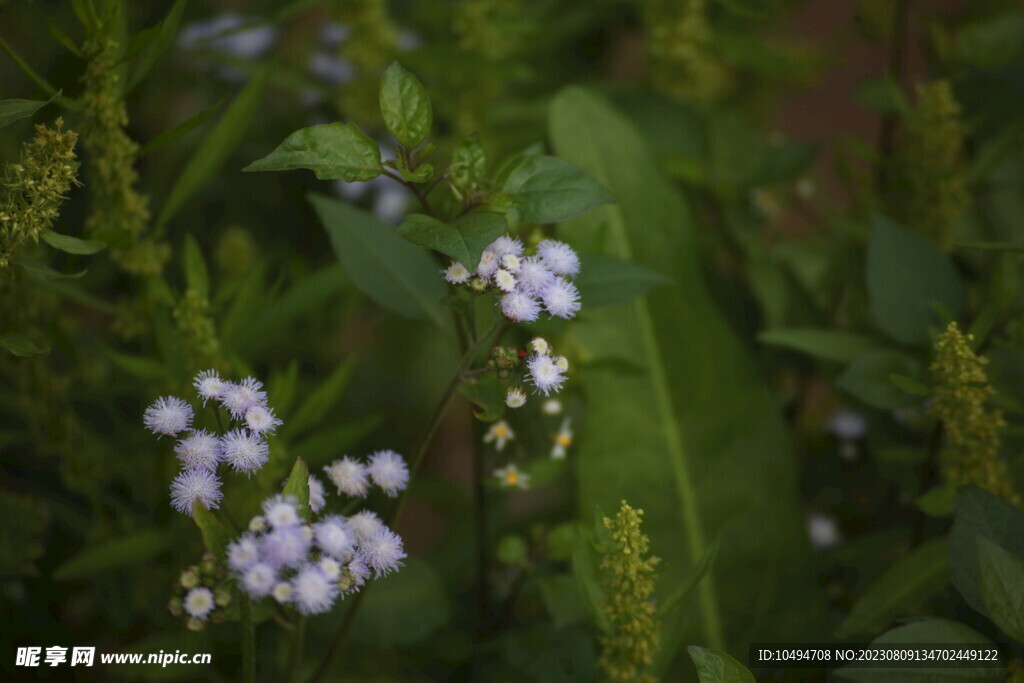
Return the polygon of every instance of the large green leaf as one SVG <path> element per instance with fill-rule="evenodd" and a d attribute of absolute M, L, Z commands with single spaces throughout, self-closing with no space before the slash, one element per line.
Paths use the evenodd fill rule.
<path fill-rule="evenodd" d="M 53 578 L 57 580 L 76 580 L 107 573 L 120 568 L 149 562 L 172 546 L 173 538 L 169 531 L 160 529 L 150 529 L 109 540 L 87 548 L 83 550 L 54 570 Z"/>
<path fill-rule="evenodd" d="M 19 99 L 14 99 L 0 100 L 0 127 L 3 127 L 17 120 L 31 116 L 37 111 L 55 98 L 52 97 L 48 100 L 42 101 L 38 101 Z"/>
<path fill-rule="evenodd" d="M 1024 558 L 1008 552 L 992 541 L 984 537 L 978 537 L 978 556 L 981 593 L 994 622 L 1006 633 L 1019 642 L 1024 643 Z"/>
<path fill-rule="evenodd" d="M 964 293 L 955 268 L 946 254 L 922 236 L 897 224 L 883 216 L 875 214 L 867 252 L 866 274 L 870 311 L 880 328 L 898 341 L 910 344 L 926 344 L 929 340 L 929 327 L 937 323 L 936 307 L 956 318 L 964 304 Z"/>
<path fill-rule="evenodd" d="M 909 613 L 947 586 L 949 578 L 948 539 L 943 538 L 930 541 L 920 546 L 893 564 L 873 583 L 861 595 L 837 630 L 836 634 L 838 638 L 879 633 L 891 619 Z"/>
<path fill-rule="evenodd" d="M 507 172 L 501 182 L 500 190 L 520 203 L 514 208 L 523 223 L 551 223 L 569 219 L 582 214 L 600 205 L 614 201 L 612 194 L 585 171 L 573 166 L 559 158 L 536 154 L 523 154 Z"/>
<path fill-rule="evenodd" d="M 871 338 L 855 333 L 839 330 L 808 328 L 779 328 L 762 331 L 757 338 L 764 344 L 791 349 L 824 360 L 845 363 L 850 362 L 869 351 L 878 348 L 879 343 Z"/>
<path fill-rule="evenodd" d="M 162 229 L 193 194 L 213 177 L 244 137 L 248 128 L 258 115 L 263 93 L 271 75 L 270 66 L 260 69 L 236 97 L 225 113 L 200 144 L 173 185 L 156 221 L 157 229 Z"/>
<path fill-rule="evenodd" d="M 367 181 L 377 177 L 384 171 L 377 144 L 352 123 L 346 124 L 336 122 L 301 129 L 291 134 L 271 153 L 245 167 L 242 171 L 282 171 L 298 169 L 312 169 L 318 179 L 341 179 L 348 182 Z"/>
<path fill-rule="evenodd" d="M 334 250 L 355 283 L 367 296 L 382 306 L 409 318 L 430 318 L 443 329 L 447 329 L 439 302 L 444 297 L 446 289 L 440 270 L 427 253 L 398 236 L 393 229 L 366 212 L 338 200 L 311 193 L 308 198 L 329 235 Z"/>
<path fill-rule="evenodd" d="M 581 263 L 580 274 L 575 283 L 579 290 L 582 304 L 587 309 L 627 302 L 655 288 L 672 285 L 672 280 L 664 275 L 649 268 L 604 254 L 592 253 L 584 253 L 580 255 Z"/>
<path fill-rule="evenodd" d="M 893 379 L 894 376 L 919 379 L 924 371 L 921 365 L 914 357 L 889 349 L 877 349 L 860 356 L 851 363 L 836 380 L 836 385 L 870 406 L 885 410 L 903 408 L 922 402 L 922 397 L 904 391 Z"/>
<path fill-rule="evenodd" d="M 689 646 L 688 651 L 697 669 L 699 679 L 701 683 L 756 683 L 753 675 L 739 662 L 724 652 L 697 646 Z"/>
<path fill-rule="evenodd" d="M 953 668 L 948 666 L 911 668 L 872 668 L 848 666 L 835 671 L 834 680 L 870 683 L 953 683 L 961 681 L 1001 681 L 1006 679 L 1006 670 L 1001 668 Z M 875 639 L 872 643 L 885 644 L 941 645 L 946 644 L 973 645 L 982 648 L 993 648 L 992 643 L 971 628 L 961 623 L 939 618 L 925 618 L 894 628 Z"/>
<path fill-rule="evenodd" d="M 821 600 L 816 591 L 796 488 L 795 467 L 783 423 L 756 369 L 705 291 L 697 258 L 693 216 L 687 204 L 655 165 L 641 136 L 625 118 L 597 96 L 576 87 L 559 94 L 551 105 L 550 133 L 557 152 L 611 190 L 619 202 L 563 225 L 561 236 L 580 249 L 601 252 L 672 277 L 677 284 L 643 300 L 586 312 L 571 328 L 585 357 L 598 361 L 582 368 L 580 375 L 588 405 L 588 419 L 580 437 L 580 451 L 587 455 L 577 460 L 581 510 L 588 516 L 596 505 L 611 510 L 623 499 L 645 510 L 645 526 L 652 538 L 652 551 L 665 559 L 666 570 L 657 583 L 665 591 L 685 580 L 691 568 L 705 556 L 711 535 L 722 539 L 714 569 L 699 583 L 695 608 L 688 606 L 684 641 L 742 652 L 750 640 L 798 638 L 812 633 L 821 616 Z M 660 665 L 675 655 L 671 648 L 662 648 Z M 759 581 L 750 581 L 750 567 L 758 567 Z M 633 373 L 621 373 L 622 366 L 635 368 Z"/>
<path fill-rule="evenodd" d="M 465 215 L 448 224 L 430 216 L 419 214 L 410 214 L 397 229 L 398 234 L 411 242 L 440 252 L 460 262 L 472 272 L 476 270 L 482 253 L 487 246 L 507 231 L 506 219 L 502 214 L 490 212 L 473 212 Z"/>
<path fill-rule="evenodd" d="M 418 79 L 395 61 L 382 75 L 379 99 L 381 113 L 387 129 L 401 144 L 410 149 L 418 146 L 429 134 L 432 122 L 432 109 L 429 97 L 425 89 Z"/>
<path fill-rule="evenodd" d="M 951 580 L 968 604 L 983 614 L 989 614 L 980 587 L 981 582 L 978 553 L 978 538 L 987 538 L 1012 554 L 1024 556 L 1024 513 L 1006 501 L 977 487 L 965 487 L 958 493 L 950 542 Z"/>

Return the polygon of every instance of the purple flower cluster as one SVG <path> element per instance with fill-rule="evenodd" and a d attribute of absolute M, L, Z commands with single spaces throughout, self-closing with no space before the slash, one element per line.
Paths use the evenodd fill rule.
<path fill-rule="evenodd" d="M 221 482 L 217 475 L 219 464 L 224 463 L 236 471 L 250 475 L 261 468 L 269 459 L 269 447 L 265 436 L 274 432 L 282 423 L 267 404 L 267 396 L 258 380 L 249 377 L 236 384 L 222 379 L 213 369 L 198 374 L 193 383 L 204 405 L 211 400 L 217 401 L 228 412 L 233 429 L 222 435 L 213 434 L 204 429 L 191 428 L 195 415 L 191 405 L 178 397 L 161 397 L 145 410 L 143 424 L 156 435 L 176 437 L 185 432 L 173 448 L 183 468 L 171 484 L 171 501 L 173 508 L 190 515 L 197 500 L 208 509 L 217 509 L 222 498 Z"/>
<path fill-rule="evenodd" d="M 271 596 L 280 603 L 293 606 L 298 612 L 307 615 L 320 614 L 329 610 L 340 597 L 359 590 L 371 576 L 383 576 L 398 568 L 406 556 L 401 538 L 391 530 L 372 512 L 364 511 L 350 517 L 331 515 L 311 524 L 303 522 L 294 499 L 279 495 L 266 500 L 263 505 L 263 515 L 252 518 L 248 531 L 228 546 L 228 564 L 243 591 L 255 599 Z"/>
<path fill-rule="evenodd" d="M 401 491 L 405 489 L 409 480 L 409 470 L 402 456 L 392 450 L 380 450 L 369 456 L 367 464 L 346 455 L 323 468 L 325 472 L 340 494 L 355 497 L 362 497 L 368 494 L 371 483 L 379 487 L 388 497 L 397 497 Z"/>
<path fill-rule="evenodd" d="M 505 235 L 497 239 L 484 250 L 474 275 L 462 263 L 455 261 L 442 273 L 450 284 L 467 285 L 477 291 L 496 290 L 500 295 L 500 308 L 505 317 L 516 322 L 533 322 L 545 310 L 549 315 L 568 319 L 574 317 L 581 307 L 578 288 L 571 281 L 580 271 L 580 261 L 578 255 L 568 244 L 547 238 L 538 244 L 534 255 L 525 256 L 522 242 L 517 238 Z"/>

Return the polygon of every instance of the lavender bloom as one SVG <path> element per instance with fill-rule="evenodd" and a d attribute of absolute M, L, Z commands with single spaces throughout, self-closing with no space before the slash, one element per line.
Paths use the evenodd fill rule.
<path fill-rule="evenodd" d="M 259 546 L 255 538 L 252 534 L 243 534 L 240 538 L 233 542 L 228 547 L 228 565 L 235 571 L 241 573 L 255 565 L 259 560 Z"/>
<path fill-rule="evenodd" d="M 368 469 L 371 479 L 390 497 L 396 497 L 398 493 L 406 488 L 409 478 L 409 472 L 403 458 L 392 450 L 384 450 L 377 452 L 370 456 Z"/>
<path fill-rule="evenodd" d="M 324 486 L 320 480 L 314 475 L 309 475 L 308 479 L 309 499 L 309 505 L 312 512 L 317 513 L 323 508 L 326 502 Z"/>
<path fill-rule="evenodd" d="M 365 465 L 345 455 L 342 459 L 336 460 L 324 468 L 328 477 L 337 488 L 338 492 L 355 497 L 365 496 L 369 486 L 368 475 Z"/>
<path fill-rule="evenodd" d="M 194 378 L 193 385 L 202 399 L 205 407 L 207 400 L 219 400 L 227 384 L 219 375 L 215 370 L 210 369 L 201 372 Z"/>
<path fill-rule="evenodd" d="M 238 384 L 226 383 L 223 389 L 220 399 L 222 406 L 229 411 L 234 419 L 243 419 L 249 410 L 257 406 L 265 406 L 267 398 L 266 392 L 262 391 L 262 383 L 252 377 L 248 377 Z"/>
<path fill-rule="evenodd" d="M 313 526 L 314 539 L 317 545 L 324 554 L 342 560 L 347 560 L 353 551 L 355 543 L 355 535 L 348 529 L 345 518 L 337 515 L 332 515 Z"/>
<path fill-rule="evenodd" d="M 246 411 L 245 416 L 245 422 L 250 431 L 262 435 L 274 432 L 283 422 L 277 418 L 272 409 L 262 405 L 256 405 Z"/>
<path fill-rule="evenodd" d="M 224 460 L 233 467 L 236 471 L 250 473 L 261 468 L 269 460 L 269 446 L 262 438 L 244 429 L 236 429 L 224 435 L 221 439 Z"/>
<path fill-rule="evenodd" d="M 347 525 L 349 530 L 354 536 L 357 543 L 360 544 L 364 543 L 373 536 L 381 529 L 387 528 L 377 515 L 371 511 L 363 510 L 347 519 Z"/>
<path fill-rule="evenodd" d="M 299 525 L 301 521 L 296 505 L 296 501 L 292 496 L 276 495 L 265 500 L 262 505 L 264 513 L 264 517 L 270 525 L 274 529 Z"/>
<path fill-rule="evenodd" d="M 260 562 L 249 568 L 244 574 L 242 578 L 242 585 L 244 589 L 250 596 L 258 598 L 269 595 L 273 589 L 277 581 L 277 576 L 275 570 L 270 565 Z"/>
<path fill-rule="evenodd" d="M 506 318 L 515 322 L 531 322 L 536 320 L 540 313 L 540 307 L 536 300 L 518 290 L 504 295 L 501 299 L 501 309 Z"/>
<path fill-rule="evenodd" d="M 175 451 L 184 468 L 189 469 L 200 469 L 214 472 L 222 456 L 222 447 L 220 438 L 204 430 L 196 430 L 175 445 Z"/>
<path fill-rule="evenodd" d="M 559 241 L 548 239 L 540 242 L 537 247 L 537 253 L 541 261 L 556 275 L 573 276 L 578 274 L 580 266 L 579 258 L 573 249 L 568 245 Z"/>
<path fill-rule="evenodd" d="M 547 311 L 552 315 L 566 319 L 573 318 L 580 308 L 580 299 L 578 289 L 571 283 L 558 276 L 541 294 L 541 298 Z"/>
<path fill-rule="evenodd" d="M 178 511 L 192 516 L 194 502 L 199 501 L 207 510 L 218 508 L 223 495 L 220 489 L 221 483 L 213 473 L 205 470 L 190 469 L 182 471 L 171 483 L 171 504 Z"/>
<path fill-rule="evenodd" d="M 529 257 L 522 260 L 517 277 L 517 285 L 520 291 L 529 296 L 538 296 L 554 282 L 555 276 L 538 257 Z"/>
<path fill-rule="evenodd" d="M 376 576 L 386 575 L 403 564 L 401 560 L 408 556 L 404 552 L 402 540 L 399 536 L 389 529 L 382 527 L 375 532 L 372 536 L 362 543 L 360 547 L 367 565 L 374 570 Z"/>
<path fill-rule="evenodd" d="M 186 595 L 183 605 L 185 612 L 195 619 L 204 620 L 208 617 L 215 607 L 215 602 L 213 593 L 209 588 L 203 587 L 198 587 L 190 590 Z"/>
<path fill-rule="evenodd" d="M 261 555 L 264 562 L 273 567 L 297 567 L 306 561 L 309 552 L 310 542 L 308 530 L 300 526 L 288 526 L 275 529 L 264 536 L 261 541 Z"/>
<path fill-rule="evenodd" d="M 533 355 L 527 360 L 528 377 L 535 387 L 546 396 L 552 391 L 558 391 L 561 387 L 565 380 L 564 370 L 556 365 L 556 360 L 546 355 Z"/>
<path fill-rule="evenodd" d="M 146 409 L 143 419 L 144 426 L 155 434 L 173 436 L 190 428 L 194 415 L 192 407 L 180 398 L 174 397 L 160 397 Z"/>
<path fill-rule="evenodd" d="M 320 614 L 329 610 L 337 598 L 338 590 L 336 582 L 329 579 L 320 567 L 313 565 L 307 565 L 298 572 L 292 583 L 294 603 L 299 612 L 306 615 Z"/>

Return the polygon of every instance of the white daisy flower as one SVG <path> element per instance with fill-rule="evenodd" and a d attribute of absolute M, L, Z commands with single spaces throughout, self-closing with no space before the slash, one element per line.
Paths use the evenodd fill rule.
<path fill-rule="evenodd" d="M 572 445 L 574 434 L 571 428 L 570 418 L 566 417 L 563 421 L 558 432 L 555 434 L 554 439 L 555 444 L 550 457 L 557 459 L 565 458 L 568 448 Z"/>
<path fill-rule="evenodd" d="M 507 488 L 514 488 L 527 489 L 529 486 L 529 481 L 530 477 L 528 473 L 522 472 L 515 465 L 511 463 L 505 467 L 495 470 L 494 474 L 499 480 L 500 486 Z"/>
<path fill-rule="evenodd" d="M 497 450 L 499 451 L 503 450 L 507 442 L 514 439 L 515 435 L 508 423 L 504 420 L 499 420 L 491 425 L 488 430 L 483 439 L 484 443 L 494 443 Z"/>

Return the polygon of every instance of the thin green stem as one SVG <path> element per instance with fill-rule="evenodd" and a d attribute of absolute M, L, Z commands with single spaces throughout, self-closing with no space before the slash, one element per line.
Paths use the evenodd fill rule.
<path fill-rule="evenodd" d="M 499 338 L 509 324 L 500 318 L 490 329 L 469 346 L 459 363 L 449 383 L 443 392 L 429 422 L 428 427 L 414 455 L 410 465 L 410 481 L 414 479 L 448 407 L 454 398 L 466 372 L 469 370 L 479 351 L 492 336 Z M 311 683 L 321 680 L 327 673 L 335 655 L 348 636 L 370 584 L 367 584 L 354 598 L 335 634 L 317 670 L 311 679 Z M 400 518 L 408 496 L 409 486 L 400 495 L 387 520 L 389 526 L 394 527 Z"/>
<path fill-rule="evenodd" d="M 292 640 L 286 674 L 286 681 L 291 682 L 297 680 L 298 671 L 301 660 L 303 642 L 305 627 L 305 616 L 299 616 L 295 623 L 295 627 L 292 632 Z"/>
<path fill-rule="evenodd" d="M 255 683 L 255 633 L 251 602 L 248 596 L 239 591 L 238 593 L 241 637 L 242 659 L 242 680 L 246 683 Z"/>

